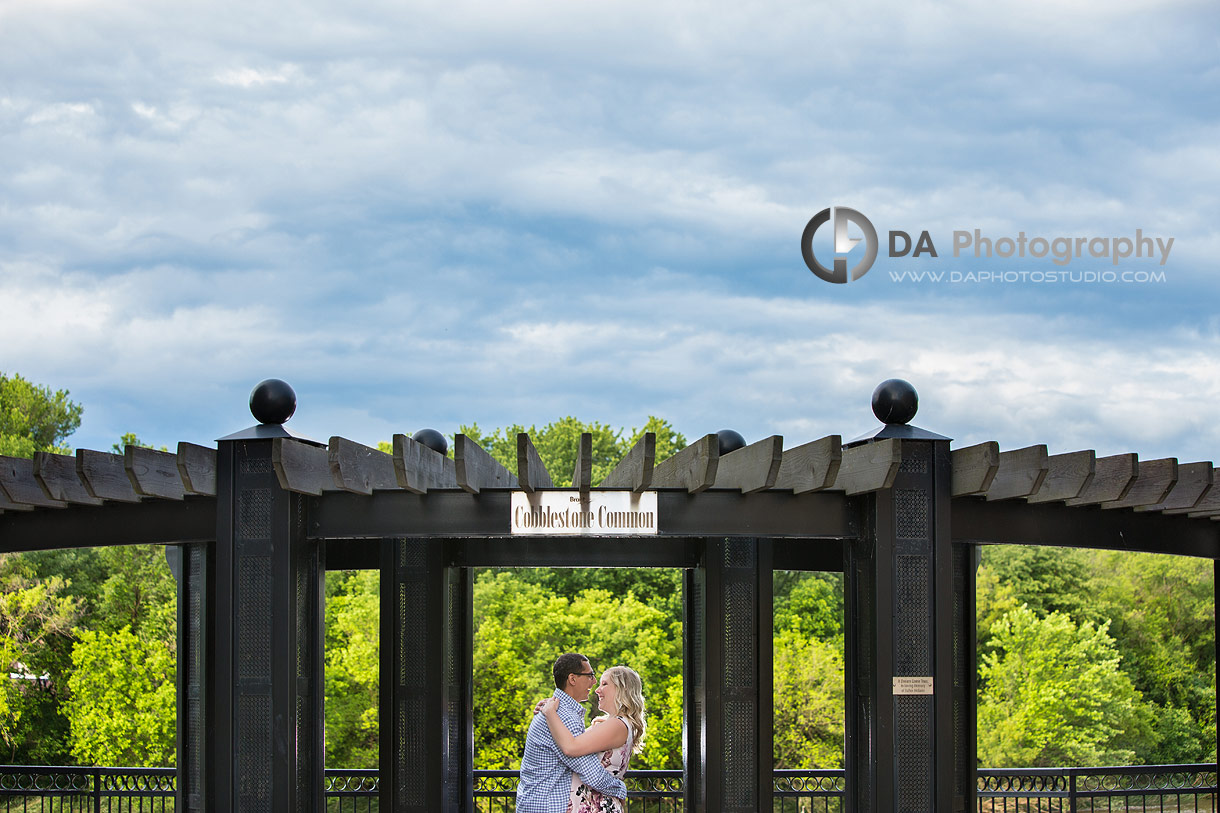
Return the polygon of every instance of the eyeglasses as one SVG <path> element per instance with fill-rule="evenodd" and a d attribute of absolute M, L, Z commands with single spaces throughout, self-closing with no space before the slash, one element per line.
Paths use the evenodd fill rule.
<path fill-rule="evenodd" d="M 591 678 L 595 678 L 595 672 L 589 672 L 587 673 L 574 673 L 575 676 L 586 677 Z"/>

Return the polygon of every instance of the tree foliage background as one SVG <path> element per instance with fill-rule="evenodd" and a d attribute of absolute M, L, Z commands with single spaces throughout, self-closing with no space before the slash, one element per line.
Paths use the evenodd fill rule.
<path fill-rule="evenodd" d="M 1215 594 L 1210 560 L 1089 550 L 997 546 L 981 549 L 977 580 L 979 765 L 997 767 L 1214 761 L 1216 757 Z M 0 762 L 33 764 L 169 765 L 174 763 L 175 584 L 159 545 L 0 554 L 0 663 L 8 674 L 0 683 Z M 622 662 L 641 672 L 649 705 L 648 734 L 636 768 L 681 768 L 683 591 L 681 571 L 658 569 L 487 569 L 474 574 L 475 767 L 517 767 L 533 702 L 551 693 L 550 664 L 564 650 L 582 651 L 601 669 Z M 777 572 L 774 577 L 774 765 L 797 768 L 843 765 L 843 586 L 840 574 Z M 327 764 L 337 767 L 377 767 L 379 583 L 376 571 L 327 573 L 326 634 Z M 656 431 L 658 460 L 685 446 L 684 436 L 655 416 L 630 432 L 567 417 L 541 427 L 504 427 L 487 433 L 475 425 L 460 429 L 508 466 L 514 465 L 517 432 L 527 430 L 557 484 L 567 483 L 581 431 L 594 434 L 594 480 L 602 479 L 645 431 Z M 38 451 L 63 451 L 83 412 L 67 394 L 0 372 L 0 455 L 32 455 Z M 128 433 L 114 446 L 146 445 Z"/>

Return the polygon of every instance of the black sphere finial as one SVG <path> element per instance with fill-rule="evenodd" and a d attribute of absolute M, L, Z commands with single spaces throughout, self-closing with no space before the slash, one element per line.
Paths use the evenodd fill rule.
<path fill-rule="evenodd" d="M 262 424 L 283 424 L 294 414 L 296 406 L 296 395 L 291 386 L 282 380 L 272 378 L 260 382 L 253 390 L 250 397 L 250 412 Z"/>
<path fill-rule="evenodd" d="M 916 390 L 909 382 L 899 379 L 889 379 L 878 385 L 872 395 L 872 409 L 877 418 L 887 424 L 908 424 L 914 417 L 918 408 L 918 396 Z"/>
<path fill-rule="evenodd" d="M 722 429 L 717 433 L 719 451 L 719 455 L 723 456 L 744 447 L 746 444 L 744 437 L 739 433 L 731 429 Z"/>
<path fill-rule="evenodd" d="M 412 435 L 412 439 L 432 449 L 442 455 L 446 455 L 448 450 L 448 443 L 444 435 L 434 429 L 427 428 L 419 430 Z"/>

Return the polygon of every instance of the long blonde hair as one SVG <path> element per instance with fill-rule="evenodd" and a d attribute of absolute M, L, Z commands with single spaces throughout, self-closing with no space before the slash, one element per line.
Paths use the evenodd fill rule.
<path fill-rule="evenodd" d="M 632 730 L 633 740 L 633 751 L 637 752 L 641 749 L 646 727 L 645 718 L 645 702 L 642 691 L 642 681 L 638 673 L 626 666 L 617 665 L 607 669 L 604 673 L 616 690 L 615 695 L 616 715 L 624 718 Z"/>

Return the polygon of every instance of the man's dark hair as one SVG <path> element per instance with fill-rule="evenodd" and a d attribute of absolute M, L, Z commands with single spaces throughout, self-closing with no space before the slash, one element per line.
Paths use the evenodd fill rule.
<path fill-rule="evenodd" d="M 568 676 L 585 672 L 588 659 L 578 653 L 565 653 L 558 658 L 553 667 L 553 674 L 556 687 L 562 689 L 566 688 Z"/>

